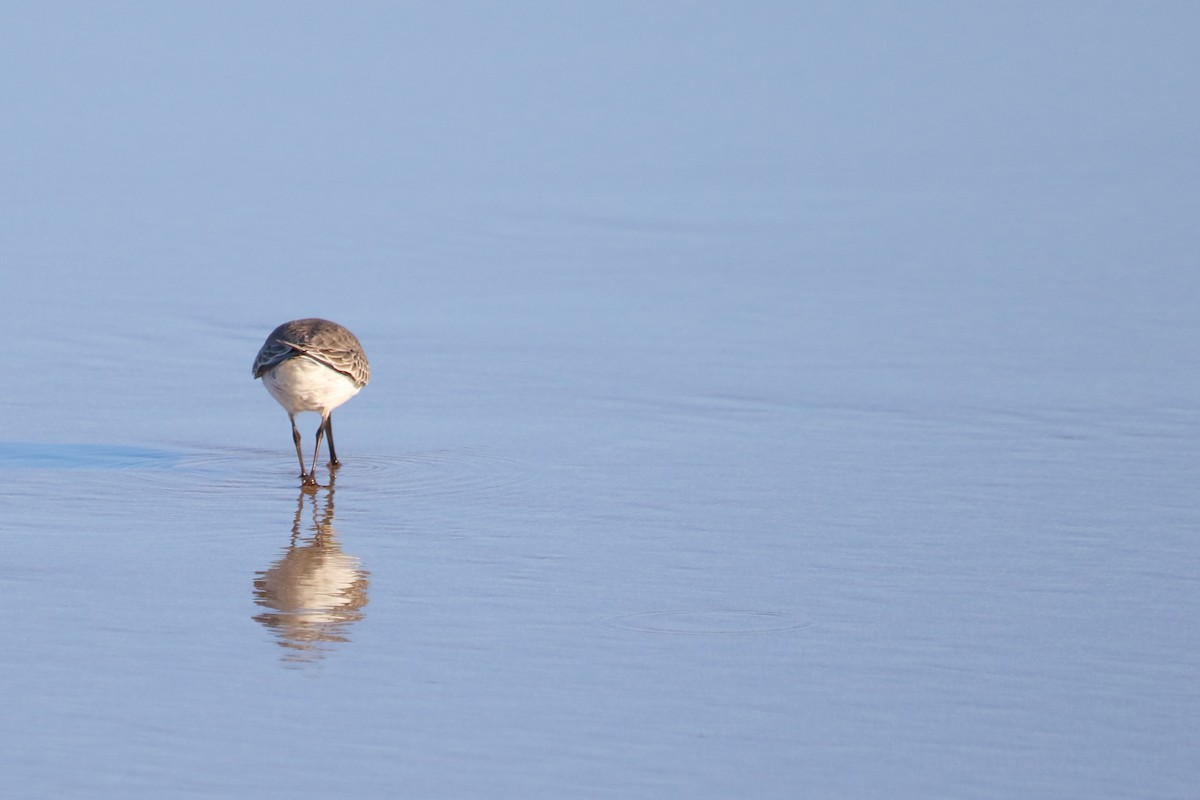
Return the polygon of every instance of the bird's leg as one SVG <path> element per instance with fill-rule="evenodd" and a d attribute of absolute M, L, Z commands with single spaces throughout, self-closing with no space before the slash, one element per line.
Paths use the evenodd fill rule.
<path fill-rule="evenodd" d="M 316 442 L 312 464 L 312 468 L 309 474 L 308 479 L 305 483 L 311 486 L 317 485 L 315 475 L 316 466 L 326 425 L 327 417 L 324 417 L 321 422 L 316 433 Z"/>
<path fill-rule="evenodd" d="M 295 418 L 293 414 L 289 412 L 289 418 L 292 429 L 293 438 L 301 471 L 300 477 L 303 482 L 308 477 L 305 471 L 305 465 L 301 447 L 301 435 L 298 430 L 295 422 Z"/>
<path fill-rule="evenodd" d="M 328 443 L 331 460 L 329 466 L 335 468 L 341 465 L 337 457 L 333 438 L 331 414 L 323 420 L 323 426 Z"/>

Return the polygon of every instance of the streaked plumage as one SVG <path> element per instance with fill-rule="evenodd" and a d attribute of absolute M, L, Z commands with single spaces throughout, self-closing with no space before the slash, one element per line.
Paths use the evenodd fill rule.
<path fill-rule="evenodd" d="M 288 413 L 301 469 L 301 479 L 305 485 L 315 485 L 315 468 L 323 436 L 328 438 L 332 468 L 339 466 L 332 435 L 331 412 L 356 394 L 370 380 L 370 367 L 357 336 L 344 327 L 324 319 L 310 318 L 288 322 L 279 326 L 269 335 L 255 358 L 252 370 L 253 378 L 262 378 L 266 389 Z M 317 433 L 311 471 L 306 471 L 300 444 L 300 435 L 295 424 L 295 413 L 311 411 L 321 414 L 322 421 Z"/>
<path fill-rule="evenodd" d="M 253 378 L 261 378 L 265 372 L 286 360 L 303 354 L 332 369 L 348 376 L 360 390 L 370 380 L 370 367 L 359 341 L 353 333 L 341 325 L 323 319 L 311 318 L 287 322 L 277 327 L 269 336 L 257 355 L 253 367 Z"/>

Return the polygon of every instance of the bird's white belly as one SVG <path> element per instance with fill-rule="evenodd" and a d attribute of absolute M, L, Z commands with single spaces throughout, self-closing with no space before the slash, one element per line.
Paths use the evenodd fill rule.
<path fill-rule="evenodd" d="M 262 377 L 264 385 L 273 398 L 291 414 L 307 411 L 313 411 L 324 414 L 333 410 L 358 393 L 359 389 L 349 377 L 304 356 L 297 356 L 283 362 Z"/>

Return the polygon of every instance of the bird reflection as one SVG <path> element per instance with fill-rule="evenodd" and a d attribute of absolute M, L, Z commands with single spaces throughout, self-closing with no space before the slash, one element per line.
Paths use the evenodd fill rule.
<path fill-rule="evenodd" d="M 288 650 L 285 661 L 314 662 L 323 658 L 336 644 L 349 641 L 349 630 L 363 615 L 362 609 L 367 603 L 368 572 L 362 568 L 358 559 L 343 552 L 337 540 L 334 527 L 334 489 L 332 474 L 326 491 L 301 491 L 298 497 L 290 544 L 281 558 L 266 570 L 257 573 L 254 583 L 255 602 L 268 610 L 253 618 L 275 634 L 280 645 Z M 302 536 L 302 519 L 307 498 L 312 504 L 312 521 Z"/>

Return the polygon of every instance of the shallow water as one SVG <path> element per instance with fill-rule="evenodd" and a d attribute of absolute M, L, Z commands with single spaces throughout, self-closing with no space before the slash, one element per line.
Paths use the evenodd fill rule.
<path fill-rule="evenodd" d="M 6 57 L 31 66 L 45 49 L 75 57 L 17 86 L 0 214 L 9 342 L 0 452 L 5 556 L 0 572 L 9 643 L 0 654 L 0 762 L 11 797 L 602 797 L 1187 798 L 1200 783 L 1197 523 L 1200 290 L 1195 278 L 1197 187 L 1189 128 L 1198 119 L 1193 15 L 1177 9 L 1102 10 L 1085 26 L 1053 9 L 1019 30 L 979 12 L 746 10 L 566 11 L 523 5 L 516 15 L 348 10 L 272 16 L 258 11 L 145 11 L 134 28 L 70 11 L 71 26 L 31 9 L 19 20 L 27 42 Z M 356 331 L 372 362 L 373 382 L 334 415 L 341 469 L 302 492 L 285 414 L 249 375 L 253 355 L 276 323 L 313 314 L 333 318 Z M 300 418 L 309 448 L 317 419 Z"/>

